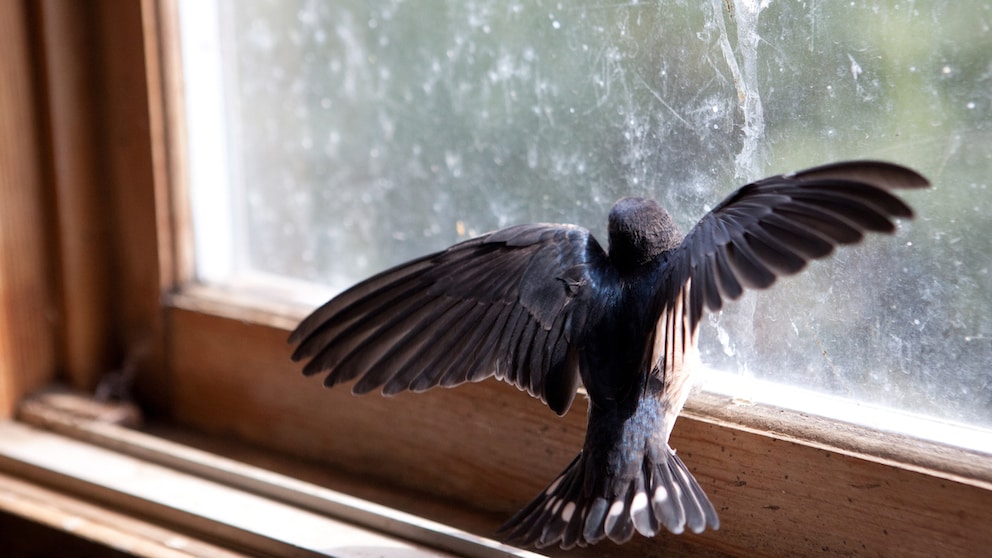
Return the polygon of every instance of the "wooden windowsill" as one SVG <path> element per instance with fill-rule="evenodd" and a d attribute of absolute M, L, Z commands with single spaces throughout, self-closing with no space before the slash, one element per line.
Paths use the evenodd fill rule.
<path fill-rule="evenodd" d="M 2 510 L 55 528 L 69 526 L 75 535 L 101 544 L 176 545 L 177 535 L 192 544 L 234 552 L 249 550 L 283 553 L 288 548 L 270 532 L 241 525 L 233 518 L 204 517 L 203 510 L 177 512 L 169 503 L 147 496 L 123 495 L 120 487 L 98 488 L 88 469 L 113 470 L 121 455 L 144 466 L 142 481 L 178 474 L 261 498 L 334 517 L 397 537 L 428 544 L 464 555 L 495 556 L 533 554 L 506 548 L 477 534 L 491 534 L 505 515 L 471 508 L 450 499 L 365 477 L 330 469 L 321 464 L 296 461 L 228 439 L 210 437 L 166 424 L 153 424 L 140 432 L 111 423 L 121 414 L 86 417 L 73 410 L 91 405 L 88 399 L 55 390 L 29 399 L 21 405 L 20 419 L 31 426 L 8 423 L 0 424 L 0 448 L 13 438 L 59 449 L 50 452 L 65 470 L 60 471 L 17 452 L 0 449 L 0 483 L 7 497 Z M 831 535 L 819 531 L 853 514 L 842 535 L 852 541 L 850 548 L 820 546 L 828 554 L 859 552 L 853 545 L 900 554 L 966 555 L 987 548 L 989 534 L 982 528 L 992 511 L 992 488 L 982 456 L 881 437 L 868 431 L 837 432 L 847 449 L 800 441 L 794 420 L 785 420 L 784 411 L 760 410 L 767 415 L 760 430 L 752 407 L 750 428 L 722 423 L 734 417 L 716 415 L 733 408 L 698 396 L 686 416 L 682 443 L 703 432 L 721 440 L 719 491 L 712 496 L 724 517 L 747 518 L 726 520 L 721 531 L 700 536 L 661 536 L 653 540 L 637 539 L 624 548 L 607 545 L 567 553 L 551 548 L 550 555 L 595 556 L 623 549 L 623 555 L 686 555 L 711 557 L 749 554 L 780 555 L 786 543 L 791 554 L 814 554 L 816 549 L 793 546 L 796 536 L 816 543 Z M 789 517 L 794 531 L 782 532 L 783 541 L 770 540 L 745 552 L 721 545 L 723 535 L 762 525 L 777 517 Z M 83 522 L 67 519 L 79 506 L 100 509 L 102 503 L 127 513 L 134 525 L 82 513 Z M 700 479 L 708 478 L 708 455 L 698 449 L 686 458 L 700 464 Z M 54 511 L 39 511 L 40 493 L 54 495 Z M 865 456 L 871 445 L 888 447 L 889 457 Z M 86 459 L 65 460 L 66 450 L 87 452 Z M 907 448 L 921 458 L 906 465 Z M 736 491 L 728 506 L 725 483 Z M 823 425 L 808 417 L 817 432 L 823 433 Z M 903 542 L 915 531 L 920 541 Z M 439 544 L 432 536 L 449 539 Z M 424 524 L 432 534 L 423 535 Z"/>
<path fill-rule="evenodd" d="M 22 403 L 19 415 L 23 422 L 0 422 L 0 476 L 16 476 L 23 480 L 6 478 L 10 503 L 4 510 L 55 525 L 50 517 L 25 504 L 38 500 L 28 495 L 39 490 L 59 495 L 56 501 L 71 501 L 80 506 L 78 498 L 107 505 L 137 517 L 171 526 L 173 530 L 238 551 L 284 556 L 363 556 L 373 549 L 409 556 L 529 557 L 534 555 L 466 532 L 281 475 L 105 421 L 108 407 L 57 389 L 39 394 Z M 98 526 L 83 533 L 92 540 L 121 546 L 137 536 L 130 527 L 104 541 Z M 67 520 L 67 530 L 76 530 L 82 521 Z M 161 544 L 177 546 L 175 535 Z M 89 409 L 99 409 L 99 415 L 86 416 Z M 25 480 L 45 487 L 32 489 Z"/>
<path fill-rule="evenodd" d="M 333 547 L 333 556 L 363 556 L 369 548 L 388 549 L 403 556 L 428 556 L 535 557 L 540 554 L 507 546 L 471 532 L 489 531 L 501 518 L 424 494 L 330 471 L 322 467 L 295 462 L 230 441 L 214 440 L 165 425 L 153 426 L 142 432 L 115 423 L 133 417 L 127 406 L 97 404 L 87 398 L 57 388 L 38 393 L 21 403 L 18 422 L 0 423 L 0 486 L 13 504 L 0 509 L 98 544 L 136 548 L 137 555 L 162 555 L 157 546 L 166 546 L 177 555 L 235 555 L 239 552 L 316 556 Z M 663 545 L 668 555 L 687 555 L 717 558 L 725 553 L 697 546 L 689 539 L 675 537 Z M 120 523 L 89 509 L 101 510 L 100 503 L 128 513 Z M 42 493 L 59 513 L 34 510 Z M 600 556 L 603 547 L 569 552 L 569 556 Z M 324 487 L 341 486 L 349 495 Z M 434 516 L 445 523 L 421 517 Z"/>
<path fill-rule="evenodd" d="M 166 558 L 201 557 L 222 558 L 235 558 L 247 555 L 199 539 L 182 532 L 146 521 L 121 512 L 9 474 L 0 473 L 0 540 L 4 541 L 4 555 L 13 557 L 24 556 L 78 556 L 120 558 L 131 556 L 144 556 Z"/>

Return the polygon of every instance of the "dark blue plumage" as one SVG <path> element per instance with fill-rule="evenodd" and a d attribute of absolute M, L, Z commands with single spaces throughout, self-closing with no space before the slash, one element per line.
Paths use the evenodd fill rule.
<path fill-rule="evenodd" d="M 306 360 L 305 375 L 328 372 L 323 383 L 328 386 L 355 380 L 354 393 L 416 391 L 496 377 L 538 397 L 560 416 L 569 409 L 581 379 L 589 398 L 588 425 L 583 449 L 564 472 L 501 528 L 509 541 L 534 546 L 593 544 L 607 538 L 622 544 L 636 532 L 652 537 L 663 527 L 674 533 L 719 527 L 717 514 L 703 491 L 667 441 L 689 391 L 698 356 L 696 333 L 705 307 L 714 312 L 749 288 L 767 288 L 779 277 L 799 272 L 809 260 L 827 256 L 835 246 L 859 241 L 867 231 L 893 232 L 893 218 L 912 217 L 911 209 L 888 191 L 894 188 L 924 188 L 928 181 L 910 169 L 886 163 L 865 161 L 833 164 L 745 185 L 714 208 L 683 239 L 668 213 L 654 201 L 628 197 L 616 202 L 609 216 L 609 250 L 605 252 L 586 229 L 569 225 L 521 225 L 490 233 L 380 273 L 337 296 L 304 320 L 289 338 L 297 346 L 292 359 Z"/>

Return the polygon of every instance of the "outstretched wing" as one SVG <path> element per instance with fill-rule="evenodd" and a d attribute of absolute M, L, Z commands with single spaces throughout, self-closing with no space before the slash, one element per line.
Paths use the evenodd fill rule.
<path fill-rule="evenodd" d="M 303 369 L 307 376 L 329 370 L 323 384 L 330 386 L 356 379 L 352 392 L 365 393 L 381 387 L 385 395 L 407 390 L 421 391 L 437 386 L 451 387 L 469 381 L 478 381 L 494 375 L 541 399 L 558 414 L 565 414 L 574 397 L 579 379 L 573 336 L 581 331 L 587 315 L 591 284 L 606 264 L 606 254 L 586 229 L 562 225 L 519 225 L 463 242 L 445 250 L 398 266 L 366 280 L 326 303 L 302 322 L 290 336 L 290 343 L 299 344 L 293 355 L 294 360 L 310 359 Z"/>
<path fill-rule="evenodd" d="M 677 414 L 688 390 L 681 385 L 686 375 L 677 374 L 688 349 L 695 345 L 695 335 L 704 310 L 718 311 L 724 302 L 737 299 L 745 288 L 763 289 L 772 285 L 776 278 L 797 273 L 811 260 L 828 256 L 836 246 L 855 243 L 861 240 L 866 232 L 892 233 L 895 229 L 893 219 L 913 217 L 912 209 L 889 191 L 900 188 L 922 188 L 930 185 L 926 179 L 908 168 L 878 161 L 856 161 L 826 165 L 794 173 L 767 178 L 744 186 L 728 197 L 701 219 L 669 257 L 667 273 L 662 277 L 657 299 L 660 310 L 652 361 L 664 379 L 670 402 Z"/>

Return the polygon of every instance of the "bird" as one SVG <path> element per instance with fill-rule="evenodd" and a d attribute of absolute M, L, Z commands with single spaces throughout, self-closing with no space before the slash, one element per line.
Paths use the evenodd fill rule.
<path fill-rule="evenodd" d="M 675 534 L 719 528 L 719 517 L 709 498 L 668 441 L 700 365 L 697 336 L 704 311 L 716 312 L 749 289 L 767 289 L 780 277 L 796 274 L 812 260 L 828 257 L 837 246 L 857 243 L 869 232 L 894 233 L 898 218 L 913 218 L 913 211 L 892 190 L 928 188 L 929 181 L 914 170 L 884 161 L 861 160 L 834 163 L 754 181 L 736 190 L 703 216 L 683 237 L 671 215 L 655 200 L 625 196 L 613 205 L 608 217 L 608 244 L 605 250 L 586 228 L 567 224 L 520 224 L 485 234 L 381 272 L 334 297 L 301 321 L 288 339 L 306 377 L 322 373 L 325 387 L 349 383 L 354 394 L 417 392 L 496 377 L 539 399 L 559 416 L 568 412 L 581 385 L 587 398 L 587 426 L 582 449 L 560 475 L 498 530 L 506 542 L 523 546 L 573 548 L 610 540 L 621 545 L 637 533 L 650 538 L 665 530 Z"/>

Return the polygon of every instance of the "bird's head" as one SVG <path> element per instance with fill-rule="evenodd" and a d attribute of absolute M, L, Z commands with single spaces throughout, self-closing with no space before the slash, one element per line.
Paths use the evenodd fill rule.
<path fill-rule="evenodd" d="M 668 212 L 654 200 L 632 197 L 625 197 L 616 202 L 610 211 L 608 226 L 610 259 L 620 268 L 631 268 L 650 262 L 658 256 L 679 246 L 682 240 L 682 235 Z"/>

